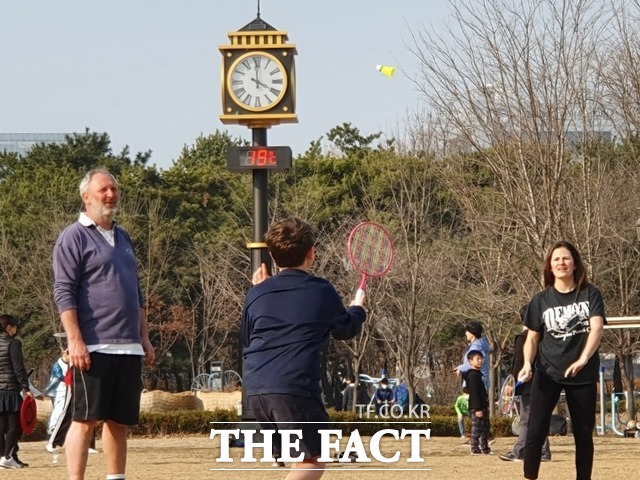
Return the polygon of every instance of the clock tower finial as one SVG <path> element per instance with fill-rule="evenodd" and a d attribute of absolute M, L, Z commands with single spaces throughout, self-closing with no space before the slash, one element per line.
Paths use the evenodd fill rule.
<path fill-rule="evenodd" d="M 257 18 L 260 18 L 260 0 L 257 0 Z"/>

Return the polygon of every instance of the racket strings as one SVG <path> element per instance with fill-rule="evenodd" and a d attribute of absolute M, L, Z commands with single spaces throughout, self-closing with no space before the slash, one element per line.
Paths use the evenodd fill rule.
<path fill-rule="evenodd" d="M 352 259 L 355 267 L 362 272 L 372 276 L 376 276 L 381 275 L 387 271 L 390 266 L 393 259 L 393 248 L 390 240 L 384 231 L 371 225 L 366 225 L 355 231 L 351 239 L 351 247 Z"/>
<path fill-rule="evenodd" d="M 515 393 L 516 385 L 515 378 L 511 375 L 509 375 L 502 386 L 500 398 L 500 406 L 501 412 L 505 415 L 509 413 L 513 404 L 515 397 Z"/>

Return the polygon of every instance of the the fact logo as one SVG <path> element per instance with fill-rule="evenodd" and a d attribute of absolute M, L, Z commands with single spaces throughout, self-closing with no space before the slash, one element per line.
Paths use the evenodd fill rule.
<path fill-rule="evenodd" d="M 380 442 L 385 437 L 389 437 L 398 442 L 410 442 L 410 455 L 404 460 L 409 463 L 425 462 L 420 455 L 421 449 L 421 438 L 430 439 L 430 429 L 386 429 L 378 431 L 371 437 L 367 451 L 358 430 L 351 431 L 346 446 L 338 459 L 334 458 L 334 454 L 340 452 L 340 441 L 344 435 L 340 429 L 321 429 L 317 431 L 321 438 L 321 455 L 318 461 L 328 463 L 337 462 L 348 463 L 354 461 L 358 463 L 368 463 L 374 460 L 383 463 L 393 463 L 401 460 L 401 453 L 399 449 L 391 456 L 384 456 L 380 449 Z M 220 453 L 216 463 L 232 463 L 229 448 L 231 438 L 237 439 L 244 438 L 244 451 L 240 462 L 299 462 L 303 460 L 303 454 L 294 457 L 290 457 L 290 451 L 299 449 L 299 443 L 302 436 L 302 430 L 292 429 L 283 429 L 277 430 L 281 440 L 281 454 L 279 458 L 274 458 L 272 453 L 274 430 L 260 430 L 263 442 L 254 441 L 256 430 L 235 429 L 229 430 L 211 429 L 210 438 L 220 437 Z M 256 458 L 256 449 L 260 458 Z"/>

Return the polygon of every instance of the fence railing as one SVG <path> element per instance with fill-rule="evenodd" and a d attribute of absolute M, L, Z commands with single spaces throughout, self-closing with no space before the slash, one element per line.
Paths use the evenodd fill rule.
<path fill-rule="evenodd" d="M 606 317 L 607 323 L 603 328 L 607 329 L 637 328 L 640 327 L 640 316 L 627 316 L 623 317 Z"/>

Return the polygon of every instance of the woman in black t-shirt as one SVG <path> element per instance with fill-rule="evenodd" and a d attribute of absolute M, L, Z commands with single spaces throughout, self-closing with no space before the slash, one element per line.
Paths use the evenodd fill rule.
<path fill-rule="evenodd" d="M 547 253 L 544 266 L 544 279 L 545 289 L 533 297 L 528 308 L 525 323 L 529 330 L 524 348 L 524 365 L 517 378 L 527 381 L 532 377 L 532 364 L 535 359 L 535 372 L 531 388 L 531 407 L 527 438 L 524 449 L 524 476 L 528 479 L 537 479 L 540 466 L 542 445 L 548 433 L 552 412 L 558 401 L 560 394 L 564 389 L 572 423 L 576 454 L 577 480 L 590 480 L 594 456 L 593 433 L 595 422 L 599 360 L 598 349 L 606 322 L 604 304 L 600 291 L 587 281 L 587 275 L 578 251 L 570 242 L 560 241 L 553 245 Z"/>

